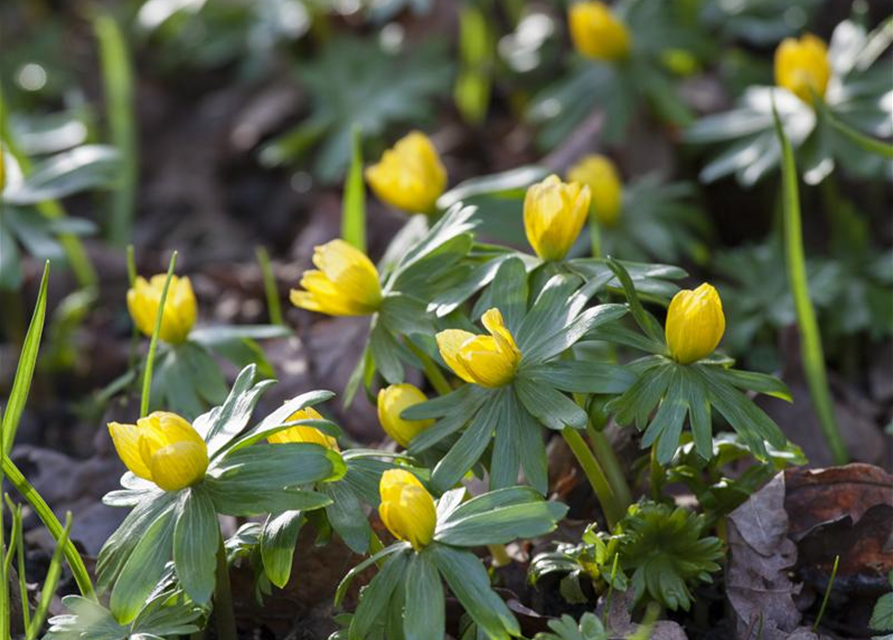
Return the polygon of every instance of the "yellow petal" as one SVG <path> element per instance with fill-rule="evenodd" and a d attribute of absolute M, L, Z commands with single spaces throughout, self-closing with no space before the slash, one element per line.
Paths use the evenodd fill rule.
<path fill-rule="evenodd" d="M 194 484 L 204 477 L 209 462 L 206 448 L 203 443 L 199 444 L 189 441 L 175 442 L 155 451 L 152 455 L 149 462 L 153 481 L 162 489 L 166 491 L 178 491 Z"/>
<path fill-rule="evenodd" d="M 414 437 L 434 424 L 434 420 L 405 420 L 400 417 L 404 410 L 419 403 L 425 402 L 427 398 L 423 392 L 410 383 L 392 384 L 380 390 L 377 399 L 377 409 L 379 420 L 385 432 L 405 449 Z"/>
<path fill-rule="evenodd" d="M 167 343 L 176 344 L 185 341 L 197 318 L 197 303 L 189 278 L 179 278 L 174 274 L 171 279 L 165 304 L 158 338 Z M 136 326 L 144 335 L 151 336 L 154 331 L 158 311 L 167 274 L 157 274 L 148 281 L 138 276 L 127 294 L 127 303 L 130 314 Z"/>
<path fill-rule="evenodd" d="M 591 194 L 591 208 L 599 223 L 605 226 L 610 227 L 616 224 L 622 209 L 623 185 L 616 167 L 607 157 L 599 155 L 588 155 L 572 167 L 568 174 L 569 179 L 589 187 Z"/>
<path fill-rule="evenodd" d="M 680 363 L 687 364 L 697 361 L 711 354 L 720 342 L 725 330 L 725 320 L 721 301 L 717 291 L 710 285 L 705 283 L 694 290 L 683 290 L 675 295 L 668 309 L 665 333 L 666 339 L 671 356 Z"/>
<path fill-rule="evenodd" d="M 308 426 L 295 426 L 271 435 L 267 439 L 271 444 L 294 443 L 308 443 L 317 444 L 336 451 L 340 451 L 336 438 L 329 435 L 314 427 Z M 285 422 L 292 422 L 302 420 L 320 420 L 324 418 L 311 406 L 291 414 Z"/>
<path fill-rule="evenodd" d="M 135 425 L 112 422 L 107 425 L 118 455 L 130 471 L 136 475 L 147 480 L 152 480 L 152 475 L 149 466 L 145 464 L 140 454 L 139 443 L 139 435 L 140 429 Z"/>
<path fill-rule="evenodd" d="M 626 26 L 617 19 L 609 7 L 601 1 L 586 1 L 571 5 L 568 15 L 569 29 L 573 46 L 582 54 L 593 59 L 605 61 L 613 61 L 625 58 L 629 54 L 631 36 Z"/>
<path fill-rule="evenodd" d="M 776 84 L 789 90 L 805 102 L 812 103 L 814 96 L 824 97 L 831 74 L 831 66 L 828 56 L 827 47 L 823 40 L 811 34 L 806 34 L 801 39 L 787 38 L 776 48 L 774 66 Z"/>
<path fill-rule="evenodd" d="M 401 469 L 391 469 L 382 474 L 379 487 L 381 500 L 379 514 L 383 523 L 396 538 L 410 542 L 417 552 L 431 542 L 436 525 L 436 510 L 433 499 L 421 483 L 413 474 Z"/>
<path fill-rule="evenodd" d="M 366 180 L 379 199 L 401 210 L 412 213 L 433 213 L 437 199 L 443 192 L 446 186 L 447 176 L 436 150 L 428 137 L 418 131 L 413 131 L 397 142 L 393 148 L 386 151 L 378 163 L 367 168 L 365 172 Z"/>
<path fill-rule="evenodd" d="M 526 192 L 523 211 L 525 230 L 529 242 L 539 257 L 545 260 L 559 260 L 563 259 L 578 237 L 588 216 L 590 195 L 589 188 L 574 182 L 565 185 L 556 175 L 551 175 L 542 182 L 532 185 Z"/>
<path fill-rule="evenodd" d="M 459 359 L 459 354 L 464 344 L 474 339 L 476 335 L 469 332 L 461 330 L 450 329 L 439 332 L 436 336 L 436 341 L 440 354 L 444 361 L 453 371 L 458 376 L 465 381 L 473 383 L 475 380 L 471 374 Z"/>

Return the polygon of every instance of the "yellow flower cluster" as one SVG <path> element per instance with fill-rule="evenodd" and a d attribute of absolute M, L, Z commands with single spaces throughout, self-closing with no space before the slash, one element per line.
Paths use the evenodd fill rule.
<path fill-rule="evenodd" d="M 582 55 L 601 61 L 618 61 L 628 56 L 631 46 L 631 37 L 628 29 L 614 14 L 606 4 L 596 1 L 586 1 L 571 5 L 568 16 L 570 34 L 573 45 Z"/>
<path fill-rule="evenodd" d="M 713 353 L 721 340 L 725 330 L 725 320 L 721 301 L 717 290 L 706 282 L 694 290 L 682 290 L 674 296 L 668 309 L 665 330 L 665 336 L 671 356 L 682 364 L 688 364 L 699 360 Z"/>
<path fill-rule="evenodd" d="M 206 444 L 188 421 L 174 413 L 158 411 L 138 420 L 136 425 L 110 422 L 108 428 L 119 456 L 132 473 L 152 482 L 165 491 L 176 491 L 192 485 L 203 479 L 209 463 Z"/>
<path fill-rule="evenodd" d="M 436 336 L 437 345 L 442 358 L 455 374 L 467 382 L 491 388 L 500 387 L 512 381 L 522 356 L 510 331 L 506 328 L 502 314 L 497 308 L 491 308 L 482 315 L 482 322 L 490 335 L 477 335 L 463 330 L 451 329 L 439 332 Z"/>
<path fill-rule="evenodd" d="M 159 339 L 170 344 L 177 344 L 185 341 L 197 318 L 197 304 L 190 278 L 172 275 L 164 307 Z M 137 277 L 127 294 L 127 304 L 130 315 L 140 332 L 147 336 L 152 336 L 166 278 L 166 274 L 159 274 L 151 277 L 149 281 L 142 277 Z"/>
<path fill-rule="evenodd" d="M 798 40 L 794 38 L 786 38 L 775 50 L 774 68 L 776 84 L 789 90 L 805 102 L 812 104 L 814 97 L 823 98 L 831 75 L 831 67 L 825 42 L 812 34 L 807 34 Z"/>
<path fill-rule="evenodd" d="M 431 214 L 435 209 L 435 203 L 446 187 L 447 175 L 439 156 L 430 139 L 421 132 L 413 131 L 397 142 L 393 148 L 386 151 L 378 163 L 367 168 L 365 172 L 366 180 L 379 199 L 405 212 Z"/>

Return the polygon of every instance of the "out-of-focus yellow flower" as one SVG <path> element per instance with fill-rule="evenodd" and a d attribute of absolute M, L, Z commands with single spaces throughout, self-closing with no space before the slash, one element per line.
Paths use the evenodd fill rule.
<path fill-rule="evenodd" d="M 591 194 L 592 210 L 599 223 L 604 226 L 610 227 L 616 224 L 622 210 L 623 185 L 616 167 L 610 159 L 602 155 L 587 155 L 568 171 L 568 179 L 590 187 Z"/>
<path fill-rule="evenodd" d="M 439 332 L 435 337 L 441 356 L 449 367 L 461 378 L 467 382 L 491 388 L 502 386 L 512 381 L 522 356 L 511 333 L 505 326 L 501 312 L 494 307 L 483 313 L 482 322 L 491 335 L 477 335 L 461 330 L 452 329 Z"/>
<path fill-rule="evenodd" d="M 381 502 L 379 508 L 379 514 L 383 523 L 396 538 L 410 542 L 417 552 L 431 542 L 436 524 L 436 512 L 434 500 L 418 479 L 410 472 L 400 469 L 389 469 L 382 474 L 380 482 L 380 492 Z"/>
<path fill-rule="evenodd" d="M 313 264 L 319 269 L 306 271 L 301 278 L 300 285 L 304 290 L 291 289 L 290 300 L 297 307 L 334 316 L 352 316 L 373 314 L 378 308 L 382 299 L 378 273 L 374 265 L 365 254 L 343 240 L 337 239 L 314 248 Z"/>
<path fill-rule="evenodd" d="M 190 278 L 172 275 L 165 303 L 159 337 L 164 342 L 175 344 L 185 341 L 197 318 L 197 304 Z M 165 273 L 151 276 L 150 281 L 138 276 L 127 294 L 127 304 L 129 312 L 137 328 L 147 336 L 152 336 L 155 326 L 156 318 L 166 277 Z"/>
<path fill-rule="evenodd" d="M 831 67 L 828 57 L 827 46 L 823 40 L 811 34 L 807 34 L 798 40 L 794 38 L 785 38 L 775 51 L 774 67 L 776 84 L 787 89 L 807 103 L 812 103 L 814 94 L 820 98 L 824 97 L 831 74 Z"/>
<path fill-rule="evenodd" d="M 704 282 L 696 290 L 683 290 L 677 293 L 672 300 L 668 309 L 665 331 L 666 340 L 672 357 L 681 364 L 688 364 L 699 360 L 711 354 L 717 347 L 724 333 L 725 321 L 721 300 L 715 288 Z"/>
<path fill-rule="evenodd" d="M 174 413 L 158 411 L 138 420 L 136 425 L 113 422 L 107 425 L 119 456 L 132 473 L 152 482 L 165 491 L 176 491 L 197 483 L 204 477 L 209 461 L 206 444 L 188 421 Z"/>
<path fill-rule="evenodd" d="M 414 405 L 424 402 L 428 399 L 423 392 L 413 385 L 408 383 L 394 384 L 380 390 L 378 395 L 377 406 L 379 420 L 386 433 L 405 449 L 414 437 L 434 424 L 434 420 L 404 420 L 400 416 L 404 410 Z"/>
<path fill-rule="evenodd" d="M 336 451 L 340 451 L 336 438 L 331 436 L 312 426 L 294 426 L 278 432 L 266 438 L 270 444 L 297 443 L 308 443 L 317 444 Z M 286 422 L 292 422 L 302 420 L 320 420 L 324 418 L 311 406 L 293 413 L 287 418 Z"/>
<path fill-rule="evenodd" d="M 429 138 L 421 132 L 413 131 L 397 142 L 392 149 L 386 150 L 378 163 L 367 168 L 365 174 L 368 183 L 379 199 L 397 208 L 410 213 L 433 213 L 437 198 L 444 192 L 447 181 L 447 175 L 437 152 Z"/>
<path fill-rule="evenodd" d="M 544 260 L 561 260 L 567 253 L 579 235 L 587 219 L 590 205 L 590 190 L 588 186 L 582 186 L 578 182 L 564 183 L 555 175 L 551 175 L 544 180 L 528 188 L 525 196 L 523 213 L 526 237 L 538 256 Z"/>
<path fill-rule="evenodd" d="M 571 40 L 574 46 L 582 55 L 599 60 L 613 61 L 625 58 L 629 54 L 631 37 L 628 29 L 614 14 L 606 4 L 596 1 L 586 1 L 574 4 L 570 7 L 568 17 Z"/>

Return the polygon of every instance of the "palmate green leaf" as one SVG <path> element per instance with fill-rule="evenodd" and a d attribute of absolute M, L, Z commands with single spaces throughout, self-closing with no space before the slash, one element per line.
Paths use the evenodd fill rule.
<path fill-rule="evenodd" d="M 417 435 L 410 443 L 410 452 L 416 454 L 424 451 L 462 428 L 492 396 L 490 390 L 474 385 L 464 385 L 446 395 L 407 408 L 401 414 L 402 419 L 417 420 L 431 418 L 440 418 L 433 426 Z"/>
<path fill-rule="evenodd" d="M 643 308 L 632 279 L 621 262 L 608 258 L 608 264 L 621 284 L 634 319 L 644 334 L 657 343 L 663 343 L 663 331 L 658 321 Z"/>
<path fill-rule="evenodd" d="M 405 573 L 405 612 L 403 616 L 403 630 L 406 640 L 426 640 L 430 638 L 440 638 L 444 635 L 445 615 L 445 603 L 441 578 L 437 568 L 426 552 L 411 554 Z"/>
<path fill-rule="evenodd" d="M 876 631 L 887 632 L 893 631 L 893 592 L 881 595 L 875 604 L 869 624 L 869 628 Z"/>
<path fill-rule="evenodd" d="M 82 191 L 95 188 L 107 188 L 115 185 L 120 176 L 120 158 L 118 152 L 111 147 L 102 145 L 84 145 L 51 157 L 36 165 L 23 181 L 11 184 L 4 190 L 3 199 L 6 203 L 22 205 L 57 199 Z"/>
<path fill-rule="evenodd" d="M 363 554 L 367 552 L 372 531 L 362 504 L 359 498 L 350 485 L 345 482 L 346 477 L 340 481 L 324 483 L 319 486 L 320 492 L 329 497 L 333 501 L 325 510 L 328 521 L 337 534 L 351 550 L 359 554 Z"/>
<path fill-rule="evenodd" d="M 523 196 L 527 187 L 545 178 L 549 173 L 547 168 L 536 165 L 528 165 L 498 173 L 470 179 L 462 182 L 446 192 L 440 197 L 437 203 L 438 208 L 446 210 L 459 202 L 463 202 L 475 196 L 486 195 L 504 197 Z"/>
<path fill-rule="evenodd" d="M 624 366 L 598 362 L 561 360 L 523 368 L 523 376 L 535 384 L 545 384 L 565 392 L 582 393 L 611 394 L 623 393 L 636 381 L 637 376 Z"/>
<path fill-rule="evenodd" d="M 216 567 L 216 553 L 221 534 L 213 502 L 205 489 L 200 484 L 187 490 L 179 503 L 173 537 L 173 558 L 179 583 L 194 602 L 201 605 L 207 604 L 214 590 Z"/>
<path fill-rule="evenodd" d="M 47 289 L 49 272 L 49 262 L 44 268 L 36 304 L 23 345 L 11 391 L 0 424 L 2 435 L 0 439 L 0 445 L 6 455 L 11 451 L 22 414 L 27 401 L 34 372 L 36 365 L 40 342 L 45 322 Z"/>
<path fill-rule="evenodd" d="M 527 300 L 528 296 L 527 277 L 527 271 L 523 262 L 517 258 L 510 258 L 502 262 L 488 290 L 489 296 L 488 304 L 499 309 L 505 322 L 506 326 L 513 335 L 520 335 L 519 331 L 521 323 L 527 314 Z"/>
<path fill-rule="evenodd" d="M 567 507 L 563 504 L 545 501 L 537 490 L 520 487 L 495 490 L 475 498 L 456 509 L 446 522 L 439 522 L 434 539 L 445 544 L 470 547 L 492 544 L 504 544 L 519 538 L 526 539 L 544 535 L 554 530 L 567 511 Z M 482 504 L 472 504 L 478 499 Z"/>
<path fill-rule="evenodd" d="M 349 630 L 349 640 L 363 640 L 376 622 L 380 620 L 388 606 L 392 595 L 400 582 L 404 580 L 409 560 L 406 553 L 398 553 L 391 556 L 363 592 L 360 602 L 352 618 Z"/>
<path fill-rule="evenodd" d="M 564 614 L 559 620 L 549 620 L 548 625 L 552 633 L 541 632 L 534 636 L 534 640 L 608 640 L 608 634 L 599 618 L 591 612 L 586 612 L 580 619 L 579 625 L 571 616 Z"/>
<path fill-rule="evenodd" d="M 306 520 L 301 511 L 287 511 L 277 515 L 268 517 L 263 526 L 259 542 L 264 571 L 270 582 L 280 588 L 284 588 L 290 577 L 292 569 L 293 557 L 299 533 Z"/>
<path fill-rule="evenodd" d="M 288 418 L 296 412 L 306 408 L 311 407 L 326 401 L 334 397 L 335 393 L 325 390 L 305 392 L 289 400 L 262 420 L 258 425 L 252 428 L 234 442 L 229 451 L 234 452 L 268 437 L 274 434 L 289 423 Z M 308 423 L 308 421 L 295 421 L 295 425 Z M 339 433 L 329 435 L 341 435 Z"/>
<path fill-rule="evenodd" d="M 490 489 L 499 489 L 517 484 L 521 462 L 522 451 L 520 430 L 526 426 L 520 419 L 520 415 L 525 411 L 523 407 L 519 405 L 513 390 L 509 389 L 502 397 L 503 404 L 498 428 L 494 431 L 494 443 L 489 465 L 490 483 Z M 524 456 L 539 455 L 539 451 L 535 449 L 531 451 L 523 451 Z M 540 431 L 537 426 L 537 436 Z"/>
<path fill-rule="evenodd" d="M 588 421 L 588 416 L 584 410 L 568 397 L 553 388 L 537 384 L 534 380 L 520 377 L 515 380 L 513 386 L 521 402 L 530 414 L 534 415 L 545 427 L 561 431 L 566 425 L 580 430 L 585 428 Z"/>
<path fill-rule="evenodd" d="M 480 560 L 471 552 L 452 548 L 446 545 L 435 543 L 427 547 L 424 552 L 435 564 L 451 590 L 468 614 L 491 640 L 510 640 L 510 636 L 520 636 L 520 629 L 517 621 L 504 602 L 491 588 L 489 577 Z"/>

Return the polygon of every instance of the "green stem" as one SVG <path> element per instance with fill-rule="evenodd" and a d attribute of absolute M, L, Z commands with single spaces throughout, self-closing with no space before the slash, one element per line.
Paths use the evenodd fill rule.
<path fill-rule="evenodd" d="M 171 257 L 169 265 L 158 306 L 155 324 L 146 360 L 141 401 L 140 417 L 145 417 L 148 413 L 150 401 L 151 387 L 155 355 L 163 318 L 163 313 L 170 283 L 176 263 L 177 253 L 175 250 Z"/>
<path fill-rule="evenodd" d="M 590 212 L 589 219 L 589 227 L 591 247 L 592 257 L 596 258 L 600 258 L 602 254 L 601 249 L 601 235 L 600 226 L 593 208 Z"/>
<path fill-rule="evenodd" d="M 268 312 L 271 323 L 277 325 L 284 325 L 279 294 L 272 268 L 269 254 L 266 248 L 259 245 L 256 249 L 256 255 L 261 271 L 267 303 Z"/>
<path fill-rule="evenodd" d="M 223 538 L 220 536 L 217 557 L 216 583 L 214 599 L 214 611 L 216 623 L 217 639 L 222 640 L 238 640 L 230 581 L 229 570 Z"/>
<path fill-rule="evenodd" d="M 821 427 L 836 465 L 847 463 L 848 455 L 836 418 L 828 384 L 821 338 L 815 311 L 810 298 L 803 241 L 797 170 L 791 146 L 776 117 L 776 127 L 783 150 L 783 210 L 785 251 L 789 283 L 794 300 L 801 337 L 801 355 L 809 389 Z"/>
<path fill-rule="evenodd" d="M 512 564 L 512 560 L 506 550 L 505 545 L 501 544 L 489 544 L 488 548 L 491 554 L 491 563 L 494 568 L 504 567 Z"/>
<path fill-rule="evenodd" d="M 454 390 L 439 368 L 423 350 L 414 344 L 411 340 L 407 339 L 406 344 L 412 353 L 418 357 L 422 364 L 424 372 L 428 380 L 440 395 L 446 395 Z"/>
<path fill-rule="evenodd" d="M 11 611 L 9 590 L 10 588 L 5 559 L 6 555 L 6 546 L 4 536 L 5 527 L 4 518 L 4 505 L 0 500 L 0 638 L 9 638 L 11 625 Z M 0 447 L 0 469 L 2 469 L 6 460 L 5 454 L 1 445 Z M 0 470 L 0 487 L 2 487 L 3 477 L 3 472 Z"/>
<path fill-rule="evenodd" d="M 2 463 L 2 472 L 11 483 L 32 507 L 58 544 L 62 537 L 64 528 L 44 500 L 9 458 L 4 456 L 0 456 Z M 97 602 L 97 598 L 89 574 L 83 561 L 70 539 L 65 541 L 63 551 L 82 595 L 87 598 Z"/>
<path fill-rule="evenodd" d="M 609 529 L 613 529 L 623 514 L 613 490 L 598 461 L 591 451 L 578 431 L 570 427 L 565 427 L 562 431 L 562 435 L 581 466 L 595 493 L 605 515 Z"/>
<path fill-rule="evenodd" d="M 587 432 L 595 455 L 602 467 L 616 497 L 619 507 L 625 512 L 627 508 L 632 502 L 632 494 L 623 469 L 609 440 L 603 432 L 594 428 L 591 423 L 587 423 Z"/>

